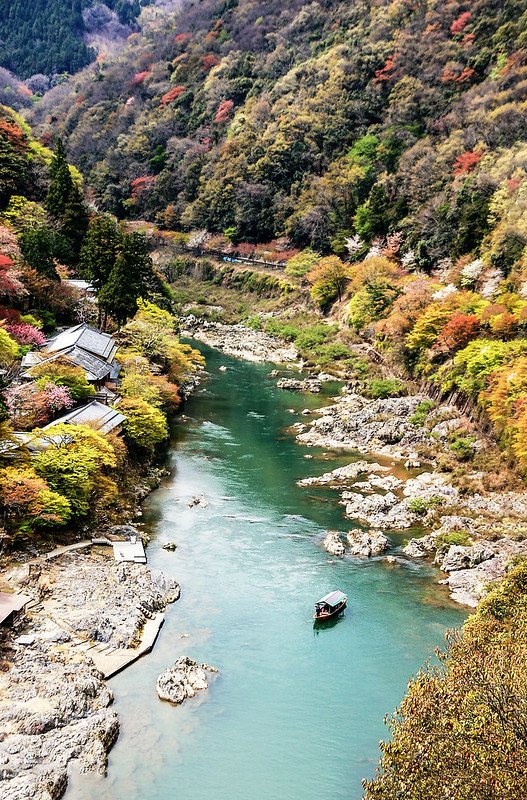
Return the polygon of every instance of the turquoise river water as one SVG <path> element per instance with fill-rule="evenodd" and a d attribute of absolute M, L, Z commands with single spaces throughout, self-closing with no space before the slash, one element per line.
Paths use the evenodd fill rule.
<path fill-rule="evenodd" d="M 177 424 L 171 454 L 172 476 L 146 502 L 143 516 L 153 537 L 148 549 L 149 564 L 175 576 L 182 585 L 182 599 L 170 607 L 154 652 L 110 681 L 122 725 L 120 738 L 110 754 L 108 777 L 74 776 L 66 797 L 81 800 L 360 800 L 362 778 L 372 776 L 378 757 L 378 741 L 387 735 L 382 718 L 399 703 L 409 678 L 441 642 L 446 628 L 460 625 L 465 614 L 450 605 L 434 586 L 434 574 L 425 567 L 393 567 L 382 561 L 332 560 L 319 546 L 325 529 L 349 530 L 334 492 L 296 487 L 298 478 L 319 474 L 353 459 L 349 455 L 329 454 L 299 446 L 285 428 L 300 419 L 301 409 L 322 405 L 326 400 L 279 390 L 268 377 L 269 367 L 231 359 L 203 346 L 210 375 L 187 405 L 188 419 Z M 156 676 L 182 654 L 218 666 L 220 673 L 208 691 L 178 708 L 158 700 L 155 690 Z M 334 587 L 348 593 L 348 611 L 332 627 L 316 631 L 311 618 L 313 602 Z M 188 507 L 189 498 L 200 493 L 207 499 L 208 507 Z M 176 540 L 179 548 L 173 553 L 162 549 L 163 542 Z"/>

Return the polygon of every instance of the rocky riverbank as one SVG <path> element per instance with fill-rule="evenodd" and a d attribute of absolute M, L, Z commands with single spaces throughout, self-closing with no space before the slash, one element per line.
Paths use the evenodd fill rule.
<path fill-rule="evenodd" d="M 99 654 L 109 655 L 129 652 L 139 645 L 145 625 L 179 596 L 179 586 L 160 572 L 139 564 L 116 564 L 109 548 L 96 548 L 89 552 L 72 551 L 52 560 L 18 566 L 2 574 L 2 589 L 22 592 L 33 599 L 22 622 L 12 629 L 3 629 L 1 635 L 0 710 L 0 792 L 3 800 L 54 800 L 62 795 L 67 783 L 68 768 L 74 766 L 81 771 L 105 772 L 107 753 L 118 736 L 119 722 L 112 705 L 113 697 L 95 663 Z"/>
<path fill-rule="evenodd" d="M 455 408 L 448 406 L 433 407 L 423 395 L 373 400 L 348 392 L 320 411 L 315 419 L 297 427 L 297 438 L 300 443 L 334 450 L 353 451 L 384 457 L 390 466 L 361 459 L 328 473 L 300 480 L 299 486 L 332 487 L 339 491 L 346 518 L 353 521 L 360 530 L 350 532 L 346 542 L 333 531 L 327 535 L 323 545 L 332 555 L 370 557 L 385 552 L 389 542 L 385 535 L 409 529 L 422 530 L 422 536 L 413 536 L 402 549 L 403 556 L 409 559 L 429 559 L 448 576 L 444 580 L 454 601 L 474 607 L 482 597 L 489 583 L 503 576 L 514 556 L 527 556 L 527 495 L 525 491 L 489 491 L 484 489 L 485 474 L 467 466 L 462 470 L 440 471 L 439 462 L 441 455 L 449 452 L 456 431 L 463 431 L 474 452 L 484 452 L 489 443 L 484 441 Z"/>
<path fill-rule="evenodd" d="M 231 356 L 254 362 L 294 363 L 298 361 L 298 353 L 293 345 L 269 335 L 262 331 L 258 331 L 240 324 L 230 325 L 198 319 L 192 315 L 181 319 L 181 335 L 187 337 L 194 338 Z"/>

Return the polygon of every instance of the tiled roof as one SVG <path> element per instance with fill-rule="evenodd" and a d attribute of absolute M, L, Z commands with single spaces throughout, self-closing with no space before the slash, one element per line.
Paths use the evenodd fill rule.
<path fill-rule="evenodd" d="M 74 410 L 45 426 L 43 430 L 47 430 L 59 424 L 91 424 L 103 433 L 108 433 L 121 425 L 125 421 L 126 417 L 118 411 L 96 400 L 90 403 Z"/>
<path fill-rule="evenodd" d="M 27 361 L 22 360 L 22 367 L 26 368 L 22 375 L 23 378 L 32 379 L 31 368 L 34 366 L 40 366 L 60 359 L 64 359 L 76 366 L 80 367 L 85 370 L 87 380 L 93 382 L 103 380 L 115 374 L 115 366 L 79 347 L 74 346 L 66 350 L 54 353 L 46 358 L 46 353 L 27 353 L 34 357 Z"/>
<path fill-rule="evenodd" d="M 69 349 L 74 346 L 79 347 L 109 362 L 113 360 L 117 348 L 117 344 L 111 335 L 102 332 L 90 326 L 85 323 L 81 323 L 62 332 L 51 338 L 44 347 L 43 350 L 48 353 L 62 352 Z"/>
<path fill-rule="evenodd" d="M 106 361 L 98 357 L 78 346 L 75 346 L 70 350 L 63 354 L 66 359 L 83 368 L 87 374 L 86 376 L 88 381 L 93 380 L 97 381 L 102 380 L 111 374 L 113 367 Z"/>

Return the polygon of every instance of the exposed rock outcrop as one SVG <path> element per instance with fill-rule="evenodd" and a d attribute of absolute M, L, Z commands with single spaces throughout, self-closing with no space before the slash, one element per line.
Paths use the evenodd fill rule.
<path fill-rule="evenodd" d="M 297 362 L 299 353 L 293 345 L 269 335 L 262 331 L 258 331 L 240 324 L 230 325 L 198 319 L 192 315 L 181 320 L 182 329 L 181 334 L 195 338 L 230 355 L 252 362 L 271 362 L 280 363 Z"/>
<path fill-rule="evenodd" d="M 345 466 L 337 468 L 330 472 L 325 473 L 319 476 L 315 476 L 303 479 L 297 482 L 299 486 L 351 485 L 354 479 L 361 475 L 372 473 L 385 473 L 389 472 L 389 468 L 375 463 L 371 463 L 363 460 L 359 460 Z"/>
<path fill-rule="evenodd" d="M 390 544 L 388 539 L 382 532 L 373 530 L 366 532 L 358 530 L 348 532 L 347 537 L 350 548 L 349 553 L 354 556 L 370 558 L 381 554 L 387 550 Z"/>
<path fill-rule="evenodd" d="M 105 771 L 107 753 L 117 737 L 119 728 L 117 716 L 111 707 L 113 696 L 93 662 L 91 655 L 102 644 L 106 652 L 136 646 L 145 623 L 179 596 L 179 584 L 162 573 L 139 564 L 116 564 L 107 549 L 88 553 L 70 553 L 40 565 L 18 567 L 3 575 L 4 583 L 34 597 L 38 602 L 18 628 L 2 631 L 3 669 L 0 673 L 0 793 L 3 800 L 53 800 L 63 795 L 67 782 L 68 765 L 74 760 L 81 771 Z"/>
<path fill-rule="evenodd" d="M 187 699 L 195 696 L 196 692 L 208 689 L 208 673 L 218 673 L 217 669 L 205 664 L 198 665 L 195 661 L 187 657 L 181 657 L 175 661 L 174 665 L 159 675 L 156 684 L 156 690 L 160 699 L 179 705 Z"/>
<path fill-rule="evenodd" d="M 309 378 L 304 380 L 289 378 L 284 378 L 277 381 L 277 388 L 293 391 L 310 392 L 316 394 L 320 393 L 321 389 L 321 381 L 316 379 Z"/>
<path fill-rule="evenodd" d="M 416 446 L 427 443 L 427 432 L 412 425 L 409 420 L 425 397 L 420 395 L 379 400 L 371 400 L 356 394 L 350 393 L 338 398 L 334 404 L 324 409 L 324 414 L 312 422 L 308 431 L 298 437 L 303 444 L 328 448 L 356 450 L 360 452 L 378 452 L 406 459 L 415 453 Z"/>
<path fill-rule="evenodd" d="M 329 531 L 326 536 L 323 542 L 323 546 L 326 551 L 332 555 L 339 557 L 344 556 L 345 552 L 345 547 L 342 541 L 338 532 L 334 531 Z"/>
<path fill-rule="evenodd" d="M 463 569 L 470 569 L 485 561 L 494 557 L 494 551 L 482 543 L 477 543 L 470 546 L 451 545 L 445 553 L 438 552 L 435 561 L 445 573 Z"/>

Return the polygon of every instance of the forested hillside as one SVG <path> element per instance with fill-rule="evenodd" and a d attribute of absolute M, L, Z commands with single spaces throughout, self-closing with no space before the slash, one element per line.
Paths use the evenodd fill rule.
<path fill-rule="evenodd" d="M 63 72 L 74 73 L 94 59 L 95 53 L 85 42 L 85 35 L 113 24 L 114 33 L 126 34 L 131 31 L 125 27 L 135 22 L 142 6 L 149 4 L 147 0 L 107 0 L 103 3 L 90 0 L 32 0 L 28 3 L 22 0 L 0 0 L 0 64 L 23 78 L 28 78 L 36 74 L 50 75 Z M 121 32 L 115 24 L 120 23 Z"/>
<path fill-rule="evenodd" d="M 144 469 L 168 434 L 167 419 L 180 405 L 179 385 L 203 362 L 200 355 L 177 340 L 173 315 L 152 302 L 169 305 L 170 294 L 153 267 L 144 235 L 122 230 L 114 218 L 92 212 L 84 202 L 81 175 L 66 163 L 62 142 L 58 139 L 53 153 L 37 142 L 19 115 L 0 105 L 0 550 L 22 543 L 27 537 L 92 523 L 112 512 L 121 515 L 127 494 L 120 491 L 128 480 L 127 475 Z M 78 329 L 79 323 L 91 323 L 91 335 L 97 335 L 96 325 L 104 321 L 106 329 L 121 328 L 119 339 L 119 395 L 105 386 L 123 418 L 124 442 L 79 423 L 64 428 L 63 414 L 93 401 L 97 397 L 91 368 L 101 360 L 75 361 L 67 347 L 59 356 L 40 356 L 40 350 L 58 326 L 71 326 L 70 334 Z M 56 422 L 53 431 L 65 437 L 53 454 L 43 446 L 42 458 L 31 461 L 24 445 L 29 440 L 42 441 L 43 426 Z M 68 279 L 72 270 L 81 269 L 98 291 L 98 305 L 82 295 Z M 15 435 L 23 430 L 23 441 Z"/>
<path fill-rule="evenodd" d="M 299 246 L 309 245 L 323 252 L 346 253 L 345 239 L 358 233 L 365 241 L 399 231 L 421 267 L 428 268 L 443 257 L 477 252 L 492 223 L 487 215 L 492 196 L 524 164 L 525 154 L 518 142 L 524 130 L 524 87 L 527 65 L 524 0 L 451 2 L 318 2 L 264 3 L 204 0 L 135 37 L 117 60 L 96 64 L 67 87 L 58 87 L 38 106 L 36 119 L 46 135 L 59 130 L 67 136 L 69 156 L 86 174 L 101 206 L 119 214 L 155 218 L 172 228 L 204 227 L 221 233 L 227 229 L 237 240 L 264 241 L 285 233 Z M 496 245 L 503 260 L 509 263 L 517 246 L 510 237 Z"/>

